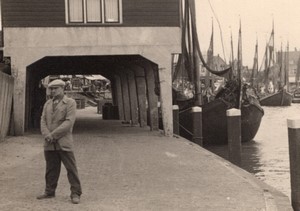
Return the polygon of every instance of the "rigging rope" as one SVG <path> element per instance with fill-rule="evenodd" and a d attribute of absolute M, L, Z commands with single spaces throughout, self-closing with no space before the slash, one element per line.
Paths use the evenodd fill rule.
<path fill-rule="evenodd" d="M 218 18 L 216 14 L 210 1 L 211 0 L 208 0 L 210 7 L 213 13 L 215 18 L 216 18 L 219 28 L 220 31 L 221 41 L 223 53 L 224 58 L 225 62 L 226 63 L 227 63 L 226 59 L 226 55 L 225 53 L 223 40 L 222 29 Z"/>

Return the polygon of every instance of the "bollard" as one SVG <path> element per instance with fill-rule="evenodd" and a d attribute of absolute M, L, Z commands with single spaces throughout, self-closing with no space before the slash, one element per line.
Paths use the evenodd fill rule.
<path fill-rule="evenodd" d="M 197 106 L 193 107 L 192 107 L 191 111 L 192 119 L 192 130 L 193 134 L 192 141 L 197 144 L 201 146 L 203 146 L 203 142 L 202 127 L 202 108 Z"/>
<path fill-rule="evenodd" d="M 238 109 L 233 109 L 235 108 L 227 110 L 226 115 L 227 113 L 227 123 L 228 143 L 228 147 L 229 161 L 238 166 L 241 166 L 241 139 L 241 111 Z"/>
<path fill-rule="evenodd" d="M 175 135 L 179 135 L 179 106 L 177 105 L 173 105 L 173 132 Z"/>
<path fill-rule="evenodd" d="M 292 206 L 294 210 L 295 211 L 300 211 L 300 119 L 287 119 L 288 131 L 289 152 L 290 166 L 290 171 L 291 191 L 291 196 Z"/>

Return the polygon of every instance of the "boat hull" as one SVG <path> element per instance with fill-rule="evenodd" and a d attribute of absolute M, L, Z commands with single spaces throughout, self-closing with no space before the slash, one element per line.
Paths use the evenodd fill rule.
<path fill-rule="evenodd" d="M 225 102 L 220 99 L 217 99 L 205 105 L 202 107 L 203 135 L 203 142 L 205 145 L 216 144 L 228 144 L 227 125 L 227 120 L 226 111 L 229 109 Z M 241 138 L 242 142 L 246 142 L 252 140 L 255 136 L 259 128 L 264 112 L 260 105 L 254 104 L 250 104 L 246 105 L 243 105 L 241 109 Z M 180 113 L 180 135 L 192 141 L 192 127 L 191 114 L 190 109 Z"/>
<path fill-rule="evenodd" d="M 290 106 L 292 102 L 293 97 L 294 96 L 284 90 L 282 90 L 278 92 L 270 95 L 261 99 L 260 102 L 261 105 L 264 106 Z"/>
<path fill-rule="evenodd" d="M 292 103 L 300 103 L 300 90 L 296 90 L 293 95 L 293 98 Z"/>

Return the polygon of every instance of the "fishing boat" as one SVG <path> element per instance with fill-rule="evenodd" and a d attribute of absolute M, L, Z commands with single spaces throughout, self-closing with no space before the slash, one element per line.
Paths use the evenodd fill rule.
<path fill-rule="evenodd" d="M 205 145 L 214 144 L 225 144 L 228 142 L 227 137 L 227 121 L 226 110 L 233 108 L 238 108 L 238 103 L 240 91 L 238 81 L 235 80 L 231 80 L 226 83 L 224 88 L 220 91 L 219 91 L 214 100 L 206 104 L 202 105 L 203 138 L 203 142 Z M 259 128 L 264 112 L 260 105 L 255 93 L 255 89 L 244 83 L 243 88 L 243 96 L 241 108 L 241 138 L 242 142 L 253 140 Z M 180 135 L 192 141 L 192 128 L 191 113 L 192 101 L 184 105 L 184 102 L 177 101 L 180 108 L 179 123 L 180 121 Z"/>
<path fill-rule="evenodd" d="M 193 84 L 185 87 L 185 92 L 190 94 L 184 96 L 178 87 L 173 86 L 173 103 L 178 105 L 180 110 L 179 115 L 180 135 L 192 141 L 192 132 L 191 110 L 193 106 L 202 106 L 203 145 L 216 144 L 225 144 L 228 142 L 227 129 L 227 123 L 226 110 L 236 108 L 241 110 L 241 136 L 242 142 L 246 142 L 252 140 L 258 131 L 264 112 L 260 105 L 254 88 L 247 84 L 242 83 L 240 79 L 240 75 L 234 78 L 228 77 L 232 71 L 231 67 L 220 71 L 211 69 L 207 64 L 201 53 L 197 33 L 195 21 L 195 9 L 194 0 L 187 0 L 185 3 L 185 16 L 183 21 L 182 46 L 182 54 L 178 57 L 178 61 L 175 67 L 175 74 L 173 74 L 173 81 L 179 81 L 180 84 Z M 200 79 L 198 65 L 200 61 L 207 70 L 213 74 L 220 76 L 227 77 L 225 84 L 217 93 L 214 99 L 207 103 L 203 103 L 200 81 L 194 79 Z M 178 79 L 178 70 L 185 71 L 184 78 Z M 186 33 L 187 30 L 191 30 L 191 33 Z M 192 91 L 188 92 L 189 87 Z M 189 21 L 189 16 L 192 19 Z"/>
<path fill-rule="evenodd" d="M 265 58 L 265 86 L 268 93 L 260 99 L 260 104 L 263 106 L 290 106 L 292 102 L 293 95 L 288 92 L 289 88 L 289 76 L 288 78 L 289 66 L 288 62 L 289 60 L 289 50 L 287 45 L 287 51 L 285 54 L 285 58 L 283 58 L 282 48 L 281 48 L 279 71 L 278 77 L 274 77 L 274 75 L 277 76 L 275 71 L 277 66 L 274 63 L 274 27 L 273 27 L 271 35 L 269 42 L 266 47 L 265 55 L 264 60 Z M 277 90 L 269 89 L 268 88 L 271 80 L 273 84 L 278 84 Z M 270 76 L 271 70 L 273 75 L 273 79 L 270 80 Z M 283 67 L 283 63 L 285 64 Z"/>
<path fill-rule="evenodd" d="M 293 98 L 292 103 L 300 103 L 300 89 L 296 89 L 293 94 Z"/>
<path fill-rule="evenodd" d="M 275 93 L 267 96 L 263 98 L 261 98 L 260 103 L 263 106 L 290 106 L 292 102 L 293 98 L 293 95 L 288 92 L 284 89 L 281 89 Z"/>

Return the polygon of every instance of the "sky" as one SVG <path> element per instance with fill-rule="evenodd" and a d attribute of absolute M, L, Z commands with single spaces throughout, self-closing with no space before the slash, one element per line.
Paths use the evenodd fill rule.
<path fill-rule="evenodd" d="M 242 42 L 243 64 L 252 69 L 253 62 L 256 39 L 258 40 L 258 48 L 259 53 L 258 57 L 259 65 L 260 67 L 262 61 L 267 41 L 269 40 L 272 29 L 272 23 L 274 19 L 275 50 L 280 50 L 282 45 L 284 50 L 286 49 L 288 41 L 290 51 L 294 51 L 295 47 L 300 51 L 300 0 L 195 0 L 196 4 L 197 26 L 198 36 L 202 53 L 206 52 L 208 48 L 211 36 L 212 22 L 214 23 L 214 55 L 219 55 L 224 59 L 224 54 L 222 48 L 222 44 L 221 40 L 223 39 L 224 48 L 226 61 L 228 62 L 230 58 L 230 44 L 231 34 L 232 32 L 235 58 L 237 57 L 237 49 L 239 25 L 241 19 L 242 33 Z M 220 22 L 221 31 L 219 27 L 218 21 Z M 210 3 L 212 7 L 211 10 Z"/>

